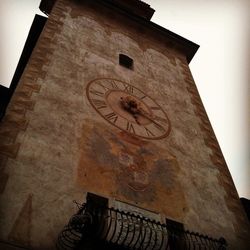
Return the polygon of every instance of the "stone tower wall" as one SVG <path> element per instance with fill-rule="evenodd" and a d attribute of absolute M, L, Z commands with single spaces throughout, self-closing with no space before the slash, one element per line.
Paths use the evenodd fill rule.
<path fill-rule="evenodd" d="M 0 200 L 1 204 L 0 231 L 0 239 L 36 249 L 53 249 L 56 241 L 57 235 L 76 209 L 72 201 L 84 202 L 85 193 L 90 192 L 148 209 L 174 220 L 184 223 L 185 228 L 203 233 L 217 238 L 222 236 L 228 241 L 231 249 L 247 249 L 247 237 L 249 226 L 231 177 L 204 109 L 184 55 L 169 39 L 158 36 L 150 29 L 108 9 L 98 7 L 90 1 L 81 1 L 58 0 L 55 5 L 24 73 L 4 119 L 0 126 L 0 159 L 1 167 Z M 111 78 L 127 82 L 142 90 L 157 101 L 168 115 L 171 123 L 171 130 L 169 136 L 160 140 L 147 140 L 135 139 L 111 125 L 95 112 L 86 98 L 86 85 L 97 78 Z M 130 172 L 133 166 L 145 175 L 137 177 L 145 184 L 145 188 L 137 190 L 131 186 L 131 176 Z M 134 59 L 134 69 L 130 70 L 119 65 L 119 54 L 125 54 Z"/>

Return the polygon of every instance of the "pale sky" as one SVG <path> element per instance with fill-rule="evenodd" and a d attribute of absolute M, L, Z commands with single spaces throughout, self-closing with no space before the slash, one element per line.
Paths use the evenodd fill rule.
<path fill-rule="evenodd" d="M 143 0 L 156 10 L 152 21 L 196 43 L 201 46 L 190 64 L 191 70 L 207 112 L 240 196 L 250 199 L 250 193 L 249 124 L 249 91 L 248 87 L 250 58 L 249 48 L 250 40 L 250 20 L 249 16 L 250 0 Z M 38 8 L 41 0 L 0 0 L 0 84 L 8 86 L 13 75 L 35 14 L 41 14 Z"/>

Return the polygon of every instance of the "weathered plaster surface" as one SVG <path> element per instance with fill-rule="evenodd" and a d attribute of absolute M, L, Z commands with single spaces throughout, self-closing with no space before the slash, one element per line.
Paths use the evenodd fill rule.
<path fill-rule="evenodd" d="M 139 139 L 133 138 L 133 143 L 131 143 L 131 139 L 123 132 L 118 131 L 114 134 L 108 127 L 104 129 L 102 124 L 88 120 L 83 126 L 83 135 L 81 139 L 81 158 L 78 165 L 77 181 L 78 185 L 83 187 L 86 190 L 93 190 L 93 192 L 101 194 L 105 196 L 112 197 L 125 202 L 137 204 L 137 206 L 152 210 L 175 218 L 182 219 L 184 214 L 185 202 L 185 198 L 178 177 L 179 167 L 176 158 L 169 153 L 166 149 L 157 147 L 151 142 L 145 142 Z M 167 205 L 171 202 L 172 206 Z"/>
<path fill-rule="evenodd" d="M 90 6 L 74 5 L 71 0 L 66 7 L 59 0 L 50 18 L 56 22 L 55 29 L 45 28 L 39 42 L 48 46 L 47 61 L 42 67 L 42 74 L 28 66 L 21 81 L 23 86 L 31 74 L 37 76 L 34 83 L 42 86 L 37 93 L 32 94 L 31 99 L 35 104 L 33 108 L 24 114 L 28 125 L 18 133 L 16 141 L 20 146 L 15 157 L 3 161 L 8 179 L 0 198 L 0 239 L 17 242 L 25 246 L 41 249 L 53 249 L 58 234 L 75 210 L 72 200 L 83 202 L 87 191 L 124 201 L 156 212 L 183 223 L 186 228 L 216 237 L 224 236 L 234 250 L 237 245 L 246 250 L 244 239 L 247 234 L 247 226 L 241 227 L 234 213 L 227 204 L 227 194 L 219 179 L 219 169 L 211 160 L 212 149 L 205 144 L 205 134 L 200 125 L 201 121 L 196 112 L 184 73 L 187 67 L 184 57 L 181 53 L 152 37 L 148 36 L 145 30 L 106 12 L 96 14 Z M 87 100 L 85 90 L 89 81 L 101 77 L 115 78 L 129 83 L 141 89 L 157 101 L 168 115 L 172 128 L 168 137 L 157 141 L 135 139 L 118 129 L 112 126 L 96 113 Z M 119 53 L 125 54 L 134 59 L 134 71 L 121 67 L 118 63 Z M 39 44 L 32 56 L 31 63 L 39 54 Z M 28 221 L 29 228 L 22 220 Z M 237 235 L 242 235 L 242 241 Z"/>

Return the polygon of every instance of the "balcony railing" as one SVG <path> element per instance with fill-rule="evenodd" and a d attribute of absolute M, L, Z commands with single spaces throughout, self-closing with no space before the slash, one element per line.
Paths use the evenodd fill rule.
<path fill-rule="evenodd" d="M 191 249 L 198 250 L 226 249 L 226 242 L 223 238 L 215 239 L 201 234 L 179 229 L 177 227 L 161 223 L 133 213 L 121 211 L 117 209 L 99 206 L 88 206 L 88 204 L 83 204 L 80 208 L 77 214 L 74 215 L 59 235 L 57 245 L 57 249 L 69 250 L 70 249 L 135 249 L 160 250 L 164 249 L 171 250 L 171 249 L 178 250 Z"/>

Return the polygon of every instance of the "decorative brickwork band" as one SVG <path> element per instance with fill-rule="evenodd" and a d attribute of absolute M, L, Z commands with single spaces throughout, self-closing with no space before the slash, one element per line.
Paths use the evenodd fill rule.
<path fill-rule="evenodd" d="M 4 189 L 8 179 L 8 175 L 3 171 L 8 158 L 14 159 L 17 158 L 19 149 L 22 145 L 22 141 L 21 136 L 19 139 L 19 134 L 23 133 L 27 128 L 29 123 L 27 113 L 34 110 L 36 102 L 36 95 L 32 95 L 34 93 L 38 94 L 41 88 L 41 84 L 38 84 L 38 79 L 44 79 L 47 73 L 44 69 L 44 65 L 48 64 L 52 53 L 57 42 L 55 38 L 56 34 L 60 32 L 63 22 L 59 20 L 64 17 L 62 5 L 58 0 L 53 8 L 52 13 L 43 30 L 39 37 L 37 45 L 34 49 L 21 78 L 16 89 L 15 93 L 14 93 L 7 109 L 6 114 L 0 123 L 0 194 Z M 53 15 L 54 11 L 61 14 Z"/>

